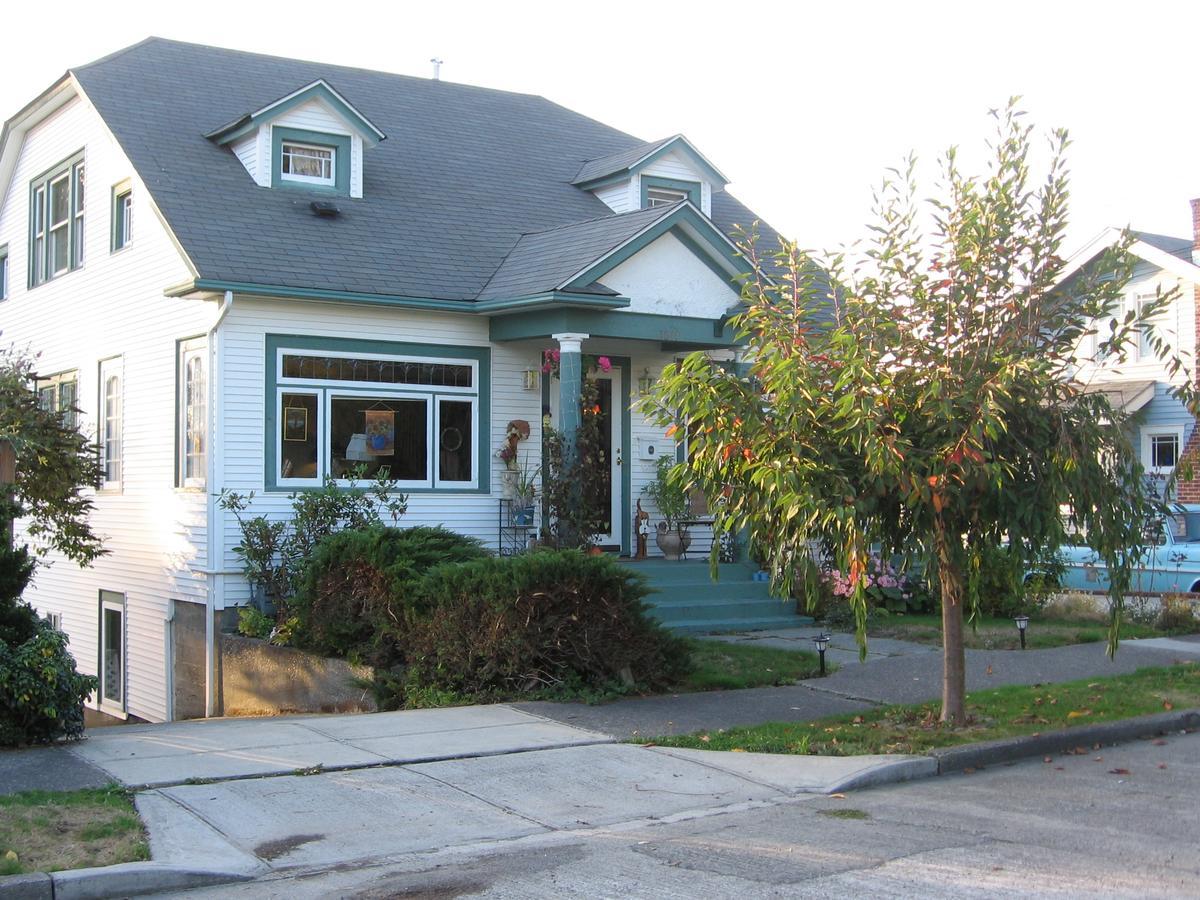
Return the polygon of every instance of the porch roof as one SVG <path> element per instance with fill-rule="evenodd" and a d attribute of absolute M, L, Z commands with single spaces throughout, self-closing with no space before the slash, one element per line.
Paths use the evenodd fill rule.
<path fill-rule="evenodd" d="M 740 344 L 725 317 L 715 319 L 666 315 L 620 310 L 607 311 L 571 308 L 552 308 L 493 317 L 490 321 L 490 340 L 498 342 L 549 337 L 554 334 L 569 333 L 584 333 L 589 337 L 652 342 L 659 344 L 663 351 L 731 348 Z"/>
<path fill-rule="evenodd" d="M 1153 399 L 1156 381 L 1150 380 L 1115 380 L 1089 384 L 1083 388 L 1083 393 L 1102 393 L 1106 395 L 1113 406 L 1131 414 L 1139 410 Z"/>

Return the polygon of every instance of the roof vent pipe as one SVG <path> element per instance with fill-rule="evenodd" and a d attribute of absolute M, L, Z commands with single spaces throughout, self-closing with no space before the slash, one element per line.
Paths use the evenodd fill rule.
<path fill-rule="evenodd" d="M 442 58 L 435 57 L 430 59 L 430 61 L 433 65 L 433 80 L 438 81 L 440 80 L 440 69 L 443 62 Z"/>

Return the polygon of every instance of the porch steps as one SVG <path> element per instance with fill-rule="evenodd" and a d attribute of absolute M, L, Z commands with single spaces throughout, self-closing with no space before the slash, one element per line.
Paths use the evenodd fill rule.
<path fill-rule="evenodd" d="M 708 559 L 673 561 L 650 559 L 640 561 L 622 560 L 623 564 L 644 575 L 653 591 L 646 599 L 653 616 L 674 632 L 693 634 L 713 632 L 752 631 L 801 627 L 812 624 L 812 617 L 797 615 L 795 603 L 771 597 L 768 583 L 753 580 L 754 567 L 741 563 L 722 564 L 719 569 L 719 581 L 711 581 Z"/>

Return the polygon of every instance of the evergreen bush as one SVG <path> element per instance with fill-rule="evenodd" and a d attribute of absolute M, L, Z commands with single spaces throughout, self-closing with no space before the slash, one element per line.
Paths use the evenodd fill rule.
<path fill-rule="evenodd" d="M 605 557 L 587 556 L 580 551 L 545 551 L 513 557 L 493 558 L 434 568 L 415 586 L 416 599 L 409 606 L 401 647 L 407 666 L 405 686 L 408 691 L 440 691 L 482 699 L 513 697 L 572 683 L 600 689 L 630 678 L 641 688 L 664 688 L 686 673 L 690 657 L 685 643 L 647 617 L 643 599 L 649 591 L 642 577 Z"/>
<path fill-rule="evenodd" d="M 16 746 L 33 743 L 48 743 L 60 738 L 79 738 L 83 732 L 83 702 L 97 687 L 97 680 L 91 676 L 80 675 L 68 650 L 66 636 L 41 619 L 20 597 L 32 574 L 32 559 L 24 548 L 10 549 L 0 544 L 0 746 Z"/>
<path fill-rule="evenodd" d="M 416 601 L 412 586 L 426 571 L 442 563 L 466 562 L 488 556 L 480 541 L 439 527 L 418 527 L 403 529 L 374 525 L 366 528 L 348 529 L 327 536 L 317 544 L 305 566 L 294 597 L 289 601 L 289 610 L 296 618 L 295 641 L 298 645 L 330 655 L 347 656 L 377 665 L 390 665 L 396 661 L 396 635 L 404 621 L 404 609 Z"/>

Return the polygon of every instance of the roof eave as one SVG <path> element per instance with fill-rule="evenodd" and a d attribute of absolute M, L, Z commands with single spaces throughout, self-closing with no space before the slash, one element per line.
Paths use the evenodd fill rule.
<path fill-rule="evenodd" d="M 25 135 L 29 130 L 47 118 L 80 93 L 80 88 L 72 73 L 68 71 L 29 103 L 5 122 L 0 133 L 0 199 L 6 196 Z"/>
<path fill-rule="evenodd" d="M 386 135 L 323 79 L 319 79 L 252 112 L 246 114 L 204 135 L 208 139 L 222 145 L 229 143 L 256 128 L 263 122 L 281 114 L 291 107 L 305 102 L 315 97 L 321 99 L 333 108 L 368 145 L 372 146 L 386 139 Z"/>

